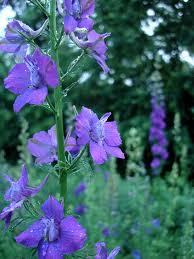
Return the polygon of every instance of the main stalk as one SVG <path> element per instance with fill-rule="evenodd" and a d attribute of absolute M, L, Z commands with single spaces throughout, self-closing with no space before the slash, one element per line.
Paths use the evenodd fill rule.
<path fill-rule="evenodd" d="M 64 135 L 63 118 L 63 114 L 62 91 L 61 82 L 60 85 L 56 88 L 54 92 L 55 105 L 55 109 L 56 113 L 55 115 L 56 129 L 57 135 L 58 157 L 58 161 L 60 167 L 61 162 L 65 162 L 64 145 Z M 50 14 L 49 19 L 50 35 L 51 49 L 51 53 L 52 59 L 56 62 L 58 69 L 60 72 L 59 63 L 58 50 L 55 48 L 56 44 L 57 33 L 56 24 L 56 0 L 50 0 Z M 60 194 L 61 198 L 64 200 L 64 207 L 66 206 L 67 198 L 67 176 L 66 172 L 63 171 L 65 170 L 60 170 Z"/>

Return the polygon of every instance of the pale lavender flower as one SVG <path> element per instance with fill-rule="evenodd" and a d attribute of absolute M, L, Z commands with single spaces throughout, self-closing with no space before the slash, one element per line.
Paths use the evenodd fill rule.
<path fill-rule="evenodd" d="M 12 53 L 16 56 L 16 60 L 21 62 L 26 55 L 30 45 L 27 39 L 31 40 L 39 36 L 43 30 L 44 30 L 48 23 L 46 20 L 44 24 L 43 24 L 41 28 L 36 31 L 32 30 L 29 26 L 25 24 L 20 21 L 14 19 L 14 20 L 9 23 L 8 24 L 6 29 L 5 38 L 1 39 L 0 42 L 0 50 L 1 52 Z"/>
<path fill-rule="evenodd" d="M 37 105 L 41 105 L 45 100 L 47 96 L 48 92 L 48 87 L 55 88 L 59 85 L 59 77 L 56 64 L 52 60 L 49 56 L 42 54 L 40 50 L 36 49 L 33 55 L 29 55 L 24 59 L 24 63 L 16 64 L 10 72 L 7 78 L 4 80 L 5 88 L 17 95 L 18 95 L 14 103 L 14 111 L 18 112 L 27 104 Z"/>
<path fill-rule="evenodd" d="M 121 140 L 120 135 L 118 131 L 117 126 L 115 121 L 107 122 L 107 120 L 111 113 L 107 113 L 101 117 L 100 121 L 96 114 L 91 110 L 87 108 L 83 107 L 80 113 L 77 115 L 76 120 L 75 131 L 78 138 L 77 143 L 82 146 L 89 144 L 90 152 L 93 159 L 96 164 L 103 164 L 108 158 L 108 156 L 112 156 L 124 159 L 124 155 L 119 147 L 122 143 Z"/>
<path fill-rule="evenodd" d="M 113 249 L 110 253 L 109 255 L 108 252 L 108 251 L 105 243 L 103 242 L 98 242 L 98 244 L 97 242 L 95 246 L 96 248 L 96 256 L 93 258 L 98 259 L 114 259 L 119 252 L 120 251 L 120 247 L 117 247 Z"/>
<path fill-rule="evenodd" d="M 64 217 L 64 210 L 62 205 L 53 197 L 49 197 L 42 206 L 42 210 L 44 214 L 41 218 L 30 226 L 27 230 L 23 232 L 15 238 L 17 243 L 21 244 L 28 248 L 36 248 L 38 251 L 38 258 L 41 259 L 50 259 L 48 258 L 63 259 L 64 254 L 65 255 L 71 254 L 80 249 L 84 246 L 87 237 L 85 229 L 80 225 L 74 217 L 70 216 Z"/>
<path fill-rule="evenodd" d="M 22 207 L 23 203 L 27 198 L 35 196 L 42 188 L 46 182 L 48 178 L 48 176 L 44 179 L 42 183 L 37 187 L 30 187 L 28 184 L 28 173 L 25 165 L 22 165 L 21 175 L 18 181 L 14 181 L 13 179 L 6 175 L 5 177 L 7 181 L 11 184 L 10 188 L 5 192 L 4 198 L 5 200 L 10 202 L 11 203 L 7 206 L 9 207 L 4 208 L 0 215 L 0 219 L 5 221 L 7 227 L 9 226 L 11 219 L 12 215 L 16 209 Z"/>
<path fill-rule="evenodd" d="M 65 12 L 64 23 L 64 29 L 66 33 L 70 33 L 75 31 L 77 27 L 78 28 L 84 28 L 87 30 L 91 30 L 93 26 L 93 22 L 91 18 L 89 18 L 94 12 L 95 7 L 95 3 L 94 0 L 64 0 L 64 8 Z"/>
<path fill-rule="evenodd" d="M 56 126 L 52 126 L 48 131 L 49 132 L 44 131 L 40 131 L 40 132 L 34 134 L 33 137 L 28 140 L 28 144 L 27 147 L 29 152 L 36 158 L 35 162 L 38 164 L 48 164 L 58 160 L 57 151 L 57 141 Z M 75 151 L 79 152 L 78 151 L 78 146 L 76 145 L 76 141 L 74 137 L 68 137 L 66 145 L 64 150 L 74 154 Z"/>
<path fill-rule="evenodd" d="M 79 196 L 86 191 L 87 186 L 86 185 L 84 182 L 80 182 L 75 188 L 74 190 L 74 194 L 77 198 Z"/>
<path fill-rule="evenodd" d="M 160 219 L 156 218 L 152 220 L 151 223 L 154 228 L 159 228 L 160 226 Z"/>

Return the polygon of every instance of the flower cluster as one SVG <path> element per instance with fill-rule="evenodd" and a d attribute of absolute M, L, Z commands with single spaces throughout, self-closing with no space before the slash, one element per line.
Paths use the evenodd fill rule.
<path fill-rule="evenodd" d="M 94 0 L 64 0 L 64 10 L 65 14 L 64 19 L 64 27 L 65 33 L 69 35 L 72 41 L 79 47 L 86 50 L 90 56 L 94 58 L 101 67 L 105 73 L 109 73 L 109 69 L 106 63 L 106 53 L 107 49 L 106 45 L 104 41 L 111 33 L 98 34 L 93 28 L 94 22 L 91 17 L 94 13 L 95 8 L 95 4 Z"/>
<path fill-rule="evenodd" d="M 157 88 L 152 88 L 152 93 L 151 102 L 152 110 L 150 118 L 151 120 L 151 124 L 149 136 L 149 140 L 151 144 L 151 149 L 153 157 L 153 159 L 151 163 L 151 167 L 153 171 L 154 174 L 158 174 L 160 171 L 163 161 L 165 161 L 168 157 L 167 144 L 168 144 L 165 133 L 165 129 L 166 125 L 165 120 L 166 115 L 165 112 L 165 106 L 164 104 L 162 91 L 161 86 L 158 92 L 159 85 Z"/>
<path fill-rule="evenodd" d="M 11 186 L 5 194 L 4 199 L 10 204 L 0 212 L 0 219 L 5 221 L 6 227 L 9 227 L 13 214 L 24 205 L 24 209 L 29 203 L 39 217 L 29 228 L 15 237 L 16 242 L 28 248 L 35 248 L 38 253 L 38 258 L 45 259 L 51 258 L 62 259 L 64 255 L 68 255 L 73 253 L 83 247 L 87 238 L 86 230 L 81 226 L 73 216 L 64 216 L 64 208 L 63 203 L 66 198 L 66 189 L 62 180 L 81 157 L 86 146 L 88 145 L 91 156 L 95 164 L 102 164 L 107 161 L 110 156 L 124 159 L 124 155 L 120 148 L 122 142 L 115 121 L 108 122 L 111 113 L 106 113 L 99 119 L 93 111 L 83 106 L 81 112 L 76 116 L 73 131 L 64 136 L 63 121 L 63 107 L 62 102 L 64 98 L 60 73 L 63 72 L 58 62 L 58 49 L 61 39 L 56 31 L 57 17 L 55 0 L 50 1 L 50 2 L 50 14 L 46 9 L 39 1 L 32 1 L 35 6 L 40 8 L 48 18 L 41 27 L 36 31 L 32 30 L 29 26 L 20 21 L 14 19 L 7 26 L 5 36 L 0 42 L 0 52 L 11 53 L 15 59 L 16 63 L 4 80 L 4 85 L 6 89 L 17 96 L 12 107 L 16 113 L 20 112 L 23 107 L 27 105 L 43 106 L 54 114 L 55 124 L 47 131 L 40 131 L 36 133 L 28 140 L 27 149 L 34 156 L 36 164 L 58 164 L 53 169 L 59 177 L 61 203 L 51 196 L 45 201 L 41 207 L 41 216 L 36 210 L 30 200 L 31 197 L 34 197 L 42 188 L 48 179 L 48 175 L 37 188 L 28 186 L 28 173 L 25 165 L 22 166 L 21 176 L 18 181 L 15 181 L 8 176 L 5 177 Z M 99 34 L 93 30 L 94 20 L 90 17 L 94 14 L 95 4 L 94 0 L 64 0 L 64 8 L 63 12 L 64 20 L 64 35 L 69 37 L 77 46 L 83 49 L 92 57 L 93 57 L 106 73 L 109 71 L 106 61 L 106 55 L 107 47 L 104 40 L 110 35 L 109 33 Z M 96 254 L 95 259 L 113 259 L 121 249 L 117 246 L 109 255 L 105 243 L 99 242 L 96 245 Z M 48 20 L 50 29 L 49 41 L 51 44 L 51 50 L 43 51 L 36 45 L 35 40 L 38 36 L 42 34 L 48 25 Z M 76 197 L 80 196 L 86 189 L 86 185 L 81 183 L 76 188 L 74 193 Z M 76 213 L 81 215 L 85 213 L 88 207 L 81 203 L 75 209 Z M 54 89 L 54 97 L 50 99 L 48 95 L 53 92 Z M 58 1 L 58 8 L 61 14 L 60 0 Z M 55 105 L 51 104 L 54 98 Z M 4 6 L 8 1 L 4 0 Z"/>

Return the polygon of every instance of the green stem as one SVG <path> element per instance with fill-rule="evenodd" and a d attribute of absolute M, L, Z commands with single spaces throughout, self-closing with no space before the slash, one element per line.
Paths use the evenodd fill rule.
<path fill-rule="evenodd" d="M 63 109 L 62 100 L 62 89 L 61 85 L 56 88 L 54 93 L 55 105 L 55 109 L 56 113 L 55 117 L 56 127 L 57 136 L 58 154 L 58 162 L 60 167 L 60 163 L 64 163 L 65 161 L 64 146 L 64 137 L 63 118 L 63 114 L 62 107 Z M 50 12 L 49 21 L 50 25 L 51 55 L 53 59 L 56 63 L 59 71 L 59 63 L 58 50 L 55 48 L 56 44 L 56 32 L 57 34 L 56 25 L 56 0 L 51 0 L 50 3 Z M 61 170 L 60 173 L 60 195 L 64 202 L 64 207 L 66 207 L 67 195 L 67 176 L 66 172 L 63 171 L 65 170 Z"/>

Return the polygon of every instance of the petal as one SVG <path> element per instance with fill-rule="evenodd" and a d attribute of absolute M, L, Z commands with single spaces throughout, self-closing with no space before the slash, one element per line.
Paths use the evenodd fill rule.
<path fill-rule="evenodd" d="M 111 115 L 111 112 L 109 112 L 105 114 L 100 118 L 100 120 L 103 124 L 104 123 L 106 122 Z"/>
<path fill-rule="evenodd" d="M 97 242 L 95 246 L 96 250 L 96 254 L 95 259 L 107 259 L 107 251 L 106 244 L 103 242 Z"/>
<path fill-rule="evenodd" d="M 124 154 L 119 147 L 115 147 L 109 146 L 105 143 L 104 144 L 104 148 L 108 155 L 109 155 L 119 158 L 123 159 L 125 158 Z"/>
<path fill-rule="evenodd" d="M 44 225 L 42 221 L 40 220 L 38 221 L 37 221 L 33 224 L 25 231 L 21 233 L 21 234 L 16 237 L 15 238 L 16 242 L 23 245 L 24 246 L 31 248 L 33 248 L 37 247 L 41 239 L 43 238 L 44 234 Z"/>
<path fill-rule="evenodd" d="M 97 62 L 101 67 L 103 69 L 104 73 L 107 73 L 105 74 L 109 73 L 110 69 L 107 65 L 105 61 L 105 57 L 98 55 L 94 52 L 90 55 L 97 61 Z"/>
<path fill-rule="evenodd" d="M 24 91 L 21 95 L 17 96 L 16 100 L 15 101 L 13 106 L 14 108 L 14 112 L 19 112 L 28 102 L 29 104 L 30 98 L 31 93 L 32 95 L 33 89 L 28 89 Z"/>
<path fill-rule="evenodd" d="M 72 12 L 72 0 L 64 0 L 64 8 L 66 11 L 66 12 L 71 14 Z"/>
<path fill-rule="evenodd" d="M 27 53 L 28 47 L 30 45 L 26 44 L 22 44 L 16 53 L 16 61 L 17 63 L 22 62 Z"/>
<path fill-rule="evenodd" d="M 43 187 L 46 183 L 48 179 L 49 176 L 47 175 L 44 179 L 39 186 L 35 187 L 27 187 L 22 190 L 22 195 L 25 197 L 34 197 Z"/>
<path fill-rule="evenodd" d="M 3 52 L 10 53 L 14 53 L 20 48 L 20 44 L 7 41 L 6 39 L 2 39 L 0 42 L 0 51 Z"/>
<path fill-rule="evenodd" d="M 13 67 L 13 68 L 9 73 L 8 77 L 4 80 L 5 88 L 14 93 L 15 94 L 22 94 L 27 88 L 30 84 L 30 74 L 25 64 L 18 64 Z"/>
<path fill-rule="evenodd" d="M 63 253 L 60 249 L 60 246 L 58 242 L 51 242 L 53 243 L 49 243 L 48 246 L 45 257 L 43 257 L 41 258 L 48 259 L 62 259 L 64 258 Z"/>
<path fill-rule="evenodd" d="M 105 151 L 103 147 L 104 146 L 99 145 L 99 144 L 92 141 L 90 141 L 90 152 L 93 159 L 96 164 L 102 164 L 107 160 L 107 156 Z"/>
<path fill-rule="evenodd" d="M 33 57 L 37 62 L 38 68 L 39 66 L 39 71 L 43 78 L 50 87 L 54 88 L 58 86 L 59 84 L 59 75 L 57 69 L 57 67 L 54 61 L 47 55 L 42 54 L 40 50 L 38 49 L 36 49 L 33 55 Z"/>
<path fill-rule="evenodd" d="M 64 18 L 64 29 L 65 33 L 68 33 L 66 34 L 73 32 L 76 28 L 78 24 L 78 22 L 72 17 L 74 16 L 66 15 Z"/>
<path fill-rule="evenodd" d="M 107 258 L 108 259 L 114 259 L 115 257 L 119 252 L 120 251 L 120 247 L 117 247 L 113 249 Z"/>
<path fill-rule="evenodd" d="M 48 132 L 49 135 L 51 139 L 52 146 L 57 147 L 57 137 L 56 126 L 54 125 Z"/>
<path fill-rule="evenodd" d="M 90 140 L 89 132 L 88 131 L 84 131 L 81 133 L 79 133 L 80 137 L 78 137 L 77 142 L 78 145 L 82 146 L 88 144 Z"/>
<path fill-rule="evenodd" d="M 115 121 L 111 122 L 106 122 L 104 125 L 105 137 L 105 141 L 107 144 L 108 145 L 113 146 L 117 146 L 121 145 L 122 141 L 121 140 L 120 135 L 118 131 L 117 126 Z"/>
<path fill-rule="evenodd" d="M 60 222 L 64 217 L 64 212 L 63 207 L 54 197 L 50 196 L 44 203 L 41 208 L 44 213 L 46 217 L 55 219 L 56 221 Z"/>
<path fill-rule="evenodd" d="M 81 18 L 81 22 L 80 20 L 77 26 L 77 27 L 81 28 L 85 28 L 89 31 L 93 28 L 94 22 L 91 18 L 83 18 L 82 20 Z"/>
<path fill-rule="evenodd" d="M 30 104 L 36 105 L 40 105 L 45 101 L 47 94 L 48 96 L 48 91 L 47 87 L 43 87 L 38 89 L 33 89 L 33 90 L 30 95 L 29 105 Z"/>
<path fill-rule="evenodd" d="M 82 248 L 84 245 L 87 238 L 86 231 L 78 222 L 75 218 L 71 216 L 67 216 L 66 218 L 62 220 L 60 227 L 61 231 L 61 237 L 59 241 L 60 243 L 61 251 L 65 254 L 70 254 Z"/>
<path fill-rule="evenodd" d="M 18 182 L 21 187 L 22 185 L 22 188 L 26 187 L 28 184 L 28 176 L 27 169 L 25 165 L 22 166 L 21 176 Z"/>
<path fill-rule="evenodd" d="M 90 16 L 94 13 L 95 7 L 95 1 L 93 0 L 81 0 L 82 12 L 82 17 L 89 16 Z"/>
<path fill-rule="evenodd" d="M 83 106 L 81 112 L 77 115 L 76 120 L 76 135 L 79 137 L 83 136 L 82 135 L 87 133 L 91 128 L 91 123 L 97 122 L 99 121 L 97 115 L 91 110 Z"/>

